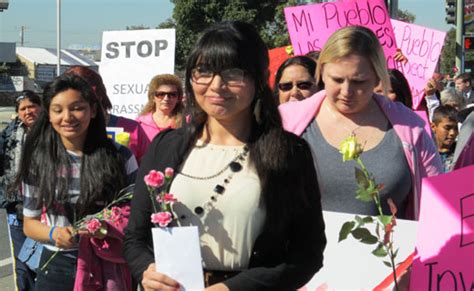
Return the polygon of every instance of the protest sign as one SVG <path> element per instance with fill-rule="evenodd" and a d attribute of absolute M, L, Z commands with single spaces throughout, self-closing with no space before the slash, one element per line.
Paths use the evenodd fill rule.
<path fill-rule="evenodd" d="M 351 214 L 323 211 L 326 228 L 325 232 L 327 240 L 327 244 L 324 254 L 323 268 L 300 290 L 304 291 L 325 290 L 371 290 L 378 286 L 386 277 L 391 277 L 392 269 L 384 265 L 381 258 L 375 256 L 371 253 L 374 249 L 374 245 L 363 244 L 351 237 L 339 243 L 338 242 L 339 232 L 342 225 L 347 221 L 353 220 L 355 215 Z M 394 236 L 395 246 L 400 248 L 395 262 L 399 263 L 407 258 L 414 250 L 417 222 L 404 220 L 397 220 L 397 225 L 394 230 Z"/>
<path fill-rule="evenodd" d="M 444 44 L 445 32 L 435 30 L 425 27 L 395 20 L 392 19 L 392 24 L 395 34 L 397 46 L 402 52 L 404 56 L 408 59 L 408 63 L 396 62 L 395 68 L 404 74 L 410 85 L 413 98 L 413 109 L 417 109 L 424 96 L 424 88 L 431 77 L 432 77 L 437 65 L 440 54 Z"/>
<path fill-rule="evenodd" d="M 99 68 L 100 73 L 106 87 L 108 96 L 113 106 L 111 112 L 113 114 L 126 117 L 135 118 L 141 110 L 147 101 L 147 97 L 148 85 L 152 77 L 158 74 L 170 73 L 174 74 L 175 44 L 175 29 L 152 29 L 150 30 L 109 31 L 103 32 L 101 62 Z"/>
<path fill-rule="evenodd" d="M 289 58 L 293 56 L 292 52 L 292 48 L 291 46 L 288 46 L 284 47 L 280 47 L 269 50 L 269 72 L 270 70 L 269 79 L 269 83 L 271 88 L 273 88 L 274 83 L 276 74 L 280 65 L 284 62 Z"/>
<path fill-rule="evenodd" d="M 474 185 L 472 181 L 474 177 L 474 166 L 470 166 L 448 173 L 423 179 L 422 185 L 421 206 L 419 224 L 416 244 L 417 254 L 414 260 L 410 285 L 410 290 L 474 290 L 474 275 L 472 271 L 474 267 Z"/>
<path fill-rule="evenodd" d="M 288 7 L 284 9 L 285 17 L 292 44 L 296 55 L 302 55 L 312 51 L 320 51 L 332 33 L 341 28 L 353 25 L 362 25 L 372 30 L 378 38 L 384 50 L 389 69 L 395 67 L 395 63 L 393 57 L 396 52 L 396 43 L 388 12 L 383 0 L 360 0 L 358 1 L 330 2 L 292 7 Z"/>

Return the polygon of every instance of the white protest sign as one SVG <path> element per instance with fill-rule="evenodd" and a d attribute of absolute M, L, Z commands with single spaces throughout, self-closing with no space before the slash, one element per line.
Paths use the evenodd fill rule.
<path fill-rule="evenodd" d="M 108 97 L 109 97 L 113 106 L 111 112 L 112 114 L 131 118 L 135 118 L 147 102 L 147 93 L 149 83 L 153 76 L 166 73 L 173 74 L 174 70 L 175 48 L 176 42 L 174 29 L 152 29 L 148 30 L 110 31 L 103 32 L 102 43 L 102 52 L 99 70 L 107 90 Z"/>
<path fill-rule="evenodd" d="M 175 227 L 163 228 L 157 227 L 152 229 L 154 252 L 156 267 L 156 271 L 163 273 L 174 279 L 180 283 L 180 290 L 204 290 L 204 284 L 202 264 L 199 236 L 199 232 L 197 226 L 191 226 L 187 227 Z"/>
<path fill-rule="evenodd" d="M 375 245 L 370 245 L 364 244 L 354 239 L 351 235 L 345 240 L 338 244 L 339 232 L 343 224 L 354 219 L 355 215 L 351 214 L 324 211 L 323 214 L 326 227 L 327 246 L 324 252 L 323 268 L 300 290 L 308 291 L 321 290 L 371 290 L 380 285 L 387 277 L 391 278 L 392 269 L 384 265 L 381 258 L 374 256 L 371 252 L 375 249 Z M 394 229 L 394 245 L 400 249 L 396 259 L 396 263 L 403 261 L 413 253 L 414 249 L 416 236 L 417 222 L 404 220 L 397 220 L 397 224 Z M 389 261 L 387 257 L 382 260 Z M 368 228 L 374 233 L 372 229 L 367 225 Z"/>

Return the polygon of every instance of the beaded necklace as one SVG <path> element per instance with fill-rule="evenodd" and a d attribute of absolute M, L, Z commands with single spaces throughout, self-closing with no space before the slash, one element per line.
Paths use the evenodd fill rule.
<path fill-rule="evenodd" d="M 223 195 L 225 192 L 227 186 L 230 182 L 234 174 L 241 171 L 243 167 L 241 163 L 243 163 L 247 157 L 249 150 L 246 144 L 243 149 L 243 152 L 238 155 L 231 161 L 227 164 L 220 170 L 216 173 L 208 176 L 201 177 L 188 174 L 180 172 L 181 175 L 188 178 L 198 180 L 208 180 L 219 176 L 224 173 L 227 169 L 231 169 L 229 173 L 224 179 L 222 183 L 216 184 L 213 190 L 214 193 L 210 196 L 210 201 L 203 204 L 205 205 L 194 207 L 194 213 L 198 215 L 202 215 L 207 208 L 217 201 L 219 195 Z"/>

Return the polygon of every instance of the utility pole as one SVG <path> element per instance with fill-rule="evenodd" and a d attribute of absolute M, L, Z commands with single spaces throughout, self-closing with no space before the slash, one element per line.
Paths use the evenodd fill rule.
<path fill-rule="evenodd" d="M 24 39 L 25 31 L 26 27 L 22 25 L 20 31 L 20 46 L 23 47 L 24 45 Z"/>
<path fill-rule="evenodd" d="M 456 5 L 456 66 L 459 70 L 460 74 L 464 72 L 464 46 L 463 42 L 464 30 L 464 0 L 457 0 Z"/>

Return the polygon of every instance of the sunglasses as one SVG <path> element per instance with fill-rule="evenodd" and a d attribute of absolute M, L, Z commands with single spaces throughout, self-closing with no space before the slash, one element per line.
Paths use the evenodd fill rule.
<path fill-rule="evenodd" d="M 311 83 L 313 82 L 307 81 L 296 82 L 296 87 L 301 90 L 309 90 L 315 84 Z M 292 82 L 288 82 L 286 83 L 279 83 L 278 86 L 279 89 L 284 92 L 289 91 L 293 89 L 294 85 Z"/>
<path fill-rule="evenodd" d="M 16 98 L 16 102 L 20 102 L 22 100 L 26 98 L 26 96 L 25 95 L 21 95 Z"/>
<path fill-rule="evenodd" d="M 174 91 L 170 92 L 156 91 L 158 92 L 154 92 L 154 96 L 158 98 L 165 98 L 163 97 L 168 96 L 170 98 L 177 98 L 178 96 L 178 92 Z"/>

